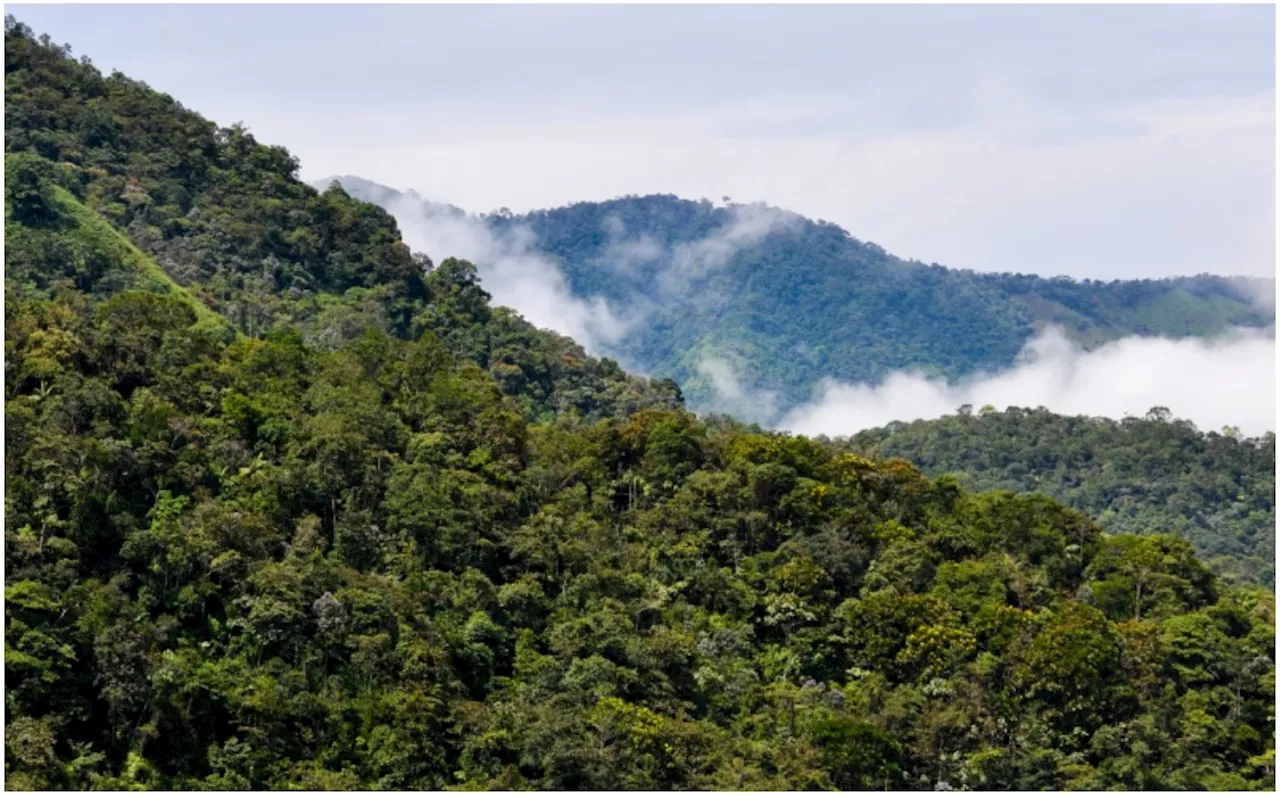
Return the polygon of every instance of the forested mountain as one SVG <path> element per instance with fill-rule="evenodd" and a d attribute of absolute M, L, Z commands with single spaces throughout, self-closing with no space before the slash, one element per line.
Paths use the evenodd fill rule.
<path fill-rule="evenodd" d="M 730 364 L 748 391 L 775 391 L 779 413 L 810 399 L 820 379 L 874 383 L 894 371 L 913 370 L 950 379 L 1009 366 L 1035 331 L 1053 324 L 1087 347 L 1128 335 L 1209 336 L 1235 326 L 1267 327 L 1274 324 L 1274 280 L 1202 276 L 1156 280 L 1099 282 L 1009 274 L 984 274 L 901 260 L 872 243 L 859 241 L 834 224 L 813 221 L 766 205 L 720 204 L 655 195 L 583 203 L 520 215 L 493 213 L 482 219 L 497 235 L 521 226 L 533 232 L 533 246 L 561 267 L 576 296 L 603 296 L 621 316 L 640 316 L 611 352 L 645 372 L 677 380 L 696 410 L 715 406 L 713 383 L 699 365 L 711 356 Z M 387 206 L 400 193 L 368 181 L 339 177 L 355 195 Z M 440 205 L 425 203 L 425 214 L 439 213 Z"/>
<path fill-rule="evenodd" d="M 220 128 L 137 82 L 98 71 L 6 19 L 5 586 L 5 776 L 8 789 L 490 789 L 1274 788 L 1274 593 L 1217 579 L 1181 538 L 1107 534 L 1085 516 L 1044 496 L 969 492 L 952 478 L 930 479 L 904 460 L 863 458 L 820 441 L 769 433 L 684 412 L 673 384 L 640 380 L 490 305 L 467 262 L 430 263 L 404 247 L 392 217 L 335 189 L 320 193 L 295 180 L 296 161 L 238 128 Z"/>
<path fill-rule="evenodd" d="M 934 477 L 953 473 L 967 489 L 1044 493 L 1086 513 L 1112 532 L 1143 534 L 1174 531 L 1191 541 L 1220 573 L 1273 586 L 1275 559 L 1275 434 L 1249 440 L 1231 430 L 1202 432 L 1186 421 L 1171 418 L 1166 410 L 1156 409 L 1143 418 L 1110 419 L 1060 416 L 1043 409 L 979 410 L 966 407 L 960 413 L 935 420 L 893 424 L 837 441 L 837 447 L 870 456 L 906 458 Z"/>
<path fill-rule="evenodd" d="M 430 328 L 438 333 L 450 350 L 477 362 L 520 398 L 531 416 L 544 417 L 562 410 L 596 418 L 648 406 L 674 406 L 680 402 L 674 383 L 630 378 L 613 361 L 589 358 L 574 341 L 535 329 L 510 310 L 490 307 L 470 264 L 445 261 L 437 269 L 402 243 L 394 219 L 375 205 L 353 200 L 341 189 L 321 193 L 295 179 L 298 163 L 284 148 L 260 145 L 240 126 L 221 128 L 171 99 L 117 73 L 106 77 L 60 48 L 21 36 L 6 38 L 6 186 L 20 193 L 16 205 L 6 204 L 6 283 L 24 296 L 49 296 L 58 280 L 70 280 L 78 290 L 103 298 L 130 287 L 150 287 L 191 297 L 202 316 L 217 313 L 229 321 L 229 332 L 257 336 L 294 327 L 309 341 L 330 348 L 373 329 L 411 338 Z M 118 249 L 139 277 L 105 273 Z M 23 223 L 9 230 L 10 215 L 16 212 Z"/>

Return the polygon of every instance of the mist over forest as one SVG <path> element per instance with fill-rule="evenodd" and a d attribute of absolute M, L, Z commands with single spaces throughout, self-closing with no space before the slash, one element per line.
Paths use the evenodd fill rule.
<path fill-rule="evenodd" d="M 697 203 L 661 196 L 626 198 L 516 216 L 503 212 L 480 216 L 355 177 L 335 178 L 353 194 L 392 212 L 411 247 L 438 257 L 453 252 L 474 262 L 496 303 L 511 306 L 535 324 L 568 335 L 597 355 L 613 357 L 631 371 L 676 378 L 694 408 L 808 434 L 845 435 L 893 421 L 940 417 L 963 404 L 1026 407 L 1122 419 L 1162 406 L 1208 430 L 1235 427 L 1254 435 L 1275 430 L 1274 279 L 1209 276 L 1109 283 L 956 271 L 901 260 L 836 228 L 766 205 Z"/>

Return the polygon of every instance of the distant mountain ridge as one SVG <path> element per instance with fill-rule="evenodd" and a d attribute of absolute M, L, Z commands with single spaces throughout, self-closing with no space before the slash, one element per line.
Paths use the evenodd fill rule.
<path fill-rule="evenodd" d="M 324 192 L 335 182 L 339 183 L 347 193 L 358 199 L 384 207 L 394 200 L 404 197 L 414 198 L 433 210 L 438 210 L 466 216 L 466 211 L 453 205 L 435 202 L 425 199 L 412 190 L 402 192 L 396 189 L 353 175 L 335 176 L 310 181 L 309 185 L 319 191 Z"/>
<path fill-rule="evenodd" d="M 730 373 L 742 390 L 772 397 L 771 411 L 780 412 L 808 400 L 822 377 L 848 382 L 877 382 L 894 371 L 913 370 L 950 380 L 1010 366 L 1031 336 L 1050 325 L 1058 326 L 1082 346 L 1091 347 L 1126 336 L 1209 337 L 1233 328 L 1274 326 L 1274 279 L 1208 275 L 1108 282 L 960 270 L 898 258 L 873 243 L 858 240 L 835 224 L 814 221 L 767 205 L 716 204 L 659 194 L 576 204 L 517 215 L 504 212 L 475 216 L 497 235 L 527 227 L 535 251 L 558 265 L 576 297 L 602 297 L 619 315 L 632 318 L 631 327 L 608 351 L 630 367 L 678 381 L 693 408 L 713 408 L 717 398 L 717 373 Z M 388 207 L 406 194 L 359 178 L 339 177 L 351 195 Z M 447 206 L 424 202 L 424 217 Z"/>

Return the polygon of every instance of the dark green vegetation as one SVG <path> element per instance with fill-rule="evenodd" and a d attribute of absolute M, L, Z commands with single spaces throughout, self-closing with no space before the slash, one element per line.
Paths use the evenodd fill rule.
<path fill-rule="evenodd" d="M 1273 281 L 1204 276 L 1159 280 L 1101 282 L 1007 274 L 983 274 L 900 260 L 872 243 L 859 242 L 837 226 L 758 206 L 719 207 L 663 195 L 585 203 L 519 216 L 492 215 L 487 222 L 499 229 L 525 224 L 535 233 L 537 246 L 560 264 L 576 295 L 604 295 L 616 308 L 648 307 L 651 313 L 617 345 L 617 356 L 645 371 L 679 381 L 695 407 L 714 405 L 714 391 L 696 366 L 711 354 L 732 363 L 748 389 L 777 391 L 779 412 L 810 399 L 815 385 L 824 376 L 844 382 L 876 382 L 894 371 L 910 369 L 950 379 L 1009 366 L 1035 331 L 1053 323 L 1087 347 L 1129 335 L 1208 336 L 1234 326 L 1274 325 L 1274 309 L 1253 304 L 1249 296 L 1274 293 Z M 728 249 L 698 243 L 709 240 L 741 243 Z M 756 242 L 761 227 L 772 216 L 772 231 Z M 628 248 L 619 242 L 642 240 L 651 245 Z M 736 250 L 721 264 L 716 252 Z"/>
<path fill-rule="evenodd" d="M 1044 493 L 1078 509 L 1113 532 L 1144 534 L 1173 531 L 1190 540 L 1221 575 L 1275 585 L 1275 434 L 1248 440 L 1229 430 L 1224 433 L 1200 432 L 1187 421 L 1171 419 L 1166 410 L 1155 409 L 1144 418 L 1109 419 L 1059 416 L 1045 410 L 969 411 L 935 420 L 896 423 L 839 441 L 838 447 L 872 456 L 907 458 L 929 475 L 955 474 L 967 489 Z"/>
<path fill-rule="evenodd" d="M 631 378 L 611 361 L 590 359 L 574 341 L 537 330 L 508 309 L 490 307 L 470 265 L 446 261 L 428 275 L 430 263 L 403 244 L 393 218 L 375 205 L 353 200 L 341 188 L 320 193 L 295 179 L 297 163 L 284 148 L 260 145 L 241 127 L 220 128 L 171 99 L 117 73 L 107 77 L 48 42 L 42 43 L 6 24 L 6 282 L 23 296 L 48 297 L 59 279 L 100 299 L 133 287 L 184 296 L 202 319 L 220 314 L 229 334 L 258 335 L 294 327 L 311 343 L 330 348 L 375 329 L 400 337 L 415 337 L 427 328 L 437 331 L 450 350 L 480 364 L 519 399 L 533 418 L 569 411 L 596 418 L 652 405 L 674 406 L 679 402 L 675 384 Z"/>
<path fill-rule="evenodd" d="M 875 463 L 811 441 L 709 426 L 680 411 L 654 410 L 594 424 L 530 424 L 483 370 L 452 356 L 431 333 L 407 342 L 374 330 L 333 352 L 307 345 L 295 332 L 222 344 L 200 330 L 181 299 L 127 291 L 98 304 L 68 287 L 54 299 L 7 302 L 6 738 L 9 787 L 354 787 L 733 788 L 886 787 L 1239 788 L 1272 786 L 1274 594 L 1217 582 L 1181 539 L 1104 535 L 1081 515 L 1040 496 L 968 495 L 949 480 L 930 482 L 902 461 Z"/>
<path fill-rule="evenodd" d="M 1219 581 L 1176 537 L 1107 535 L 1081 514 L 1043 497 L 968 493 L 952 479 L 929 480 L 903 460 L 872 461 L 819 442 L 696 420 L 669 385 L 638 381 L 489 305 L 469 266 L 450 259 L 434 268 L 402 247 L 390 217 L 335 190 L 320 194 L 295 182 L 288 153 L 211 125 L 137 83 L 99 75 L 10 21 L 6 25 L 6 358 L 6 784 L 8 788 L 880 788 L 1272 788 L 1274 784 L 1274 593 Z"/>

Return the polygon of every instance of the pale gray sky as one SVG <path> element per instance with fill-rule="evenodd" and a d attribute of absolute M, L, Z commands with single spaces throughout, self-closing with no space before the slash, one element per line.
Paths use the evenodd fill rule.
<path fill-rule="evenodd" d="M 505 206 L 517 211 L 630 193 L 671 192 L 686 197 L 762 201 L 835 223 L 900 255 L 960 267 L 1108 278 L 1209 272 L 1275 275 L 1275 11 L 1273 6 L 155 6 L 7 4 L 7 11 L 107 70 L 119 68 L 224 125 L 241 119 L 264 142 L 283 144 L 301 158 L 304 179 L 351 173 L 481 212 Z"/>

